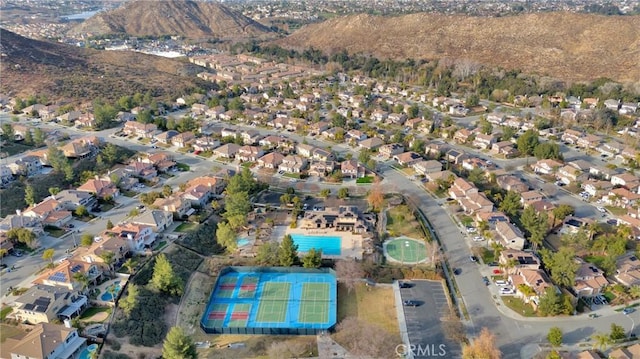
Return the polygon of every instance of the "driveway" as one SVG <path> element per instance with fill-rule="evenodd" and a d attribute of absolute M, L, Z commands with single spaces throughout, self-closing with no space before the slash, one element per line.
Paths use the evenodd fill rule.
<path fill-rule="evenodd" d="M 420 304 L 415 307 L 403 306 L 410 347 L 415 358 L 451 357 L 450 358 L 460 357 L 461 353 L 460 345 L 446 339 L 441 325 L 441 318 L 446 316 L 449 312 L 449 305 L 446 297 L 446 293 L 442 283 L 437 281 L 416 280 L 410 282 L 412 287 L 400 289 L 402 301 L 411 300 L 416 300 Z"/>

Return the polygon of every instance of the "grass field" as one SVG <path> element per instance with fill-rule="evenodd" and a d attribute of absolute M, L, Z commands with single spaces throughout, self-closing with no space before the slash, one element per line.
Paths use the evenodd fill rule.
<path fill-rule="evenodd" d="M 373 183 L 373 177 L 371 176 L 364 176 L 366 177 L 358 178 L 356 179 L 356 183 L 359 184 L 369 184 Z"/>
<path fill-rule="evenodd" d="M 409 207 L 405 205 L 389 208 L 387 215 L 387 230 L 392 237 L 404 235 L 411 238 L 424 239 L 425 237 L 420 224 Z"/>
<path fill-rule="evenodd" d="M 175 230 L 177 232 L 188 232 L 197 229 L 198 225 L 197 223 L 186 222 L 182 222 Z"/>
<path fill-rule="evenodd" d="M 510 296 L 503 296 L 502 298 L 505 305 L 514 311 L 526 317 L 533 317 L 538 316 L 531 305 L 523 302 L 522 299 Z"/>
<path fill-rule="evenodd" d="M 338 298 L 337 319 L 340 321 L 347 317 L 353 316 L 365 322 L 375 324 L 385 329 L 390 333 L 399 335 L 399 328 L 397 320 L 394 295 L 391 287 L 368 287 L 363 284 L 359 285 L 349 293 L 343 285 L 338 284 Z"/>

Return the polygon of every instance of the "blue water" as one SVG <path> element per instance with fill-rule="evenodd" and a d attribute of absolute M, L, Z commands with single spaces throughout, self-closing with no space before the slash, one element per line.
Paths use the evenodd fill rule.
<path fill-rule="evenodd" d="M 78 358 L 81 359 L 90 359 L 91 357 L 91 353 L 96 351 L 98 349 L 98 345 L 96 344 L 91 344 L 81 352 Z"/>
<path fill-rule="evenodd" d="M 238 238 L 237 241 L 237 246 L 240 247 L 246 246 L 250 244 L 251 243 L 249 239 L 245 238 Z"/>
<path fill-rule="evenodd" d="M 307 252 L 314 247 L 317 250 L 322 250 L 322 253 L 326 255 L 341 255 L 341 237 L 335 236 L 314 236 L 298 234 L 290 234 L 295 244 L 298 245 L 298 252 Z"/>
<path fill-rule="evenodd" d="M 121 286 L 119 281 L 117 281 L 107 287 L 105 293 L 103 293 L 100 297 L 102 301 L 111 301 L 113 300 L 113 296 L 111 292 L 111 290 L 115 285 L 115 295 L 117 296 L 121 289 Z"/>

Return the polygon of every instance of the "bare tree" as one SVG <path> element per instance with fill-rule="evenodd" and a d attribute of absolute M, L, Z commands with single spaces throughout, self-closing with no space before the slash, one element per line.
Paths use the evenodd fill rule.
<path fill-rule="evenodd" d="M 496 346 L 495 334 L 492 334 L 485 326 L 481 331 L 479 336 L 473 340 L 471 344 L 463 346 L 463 350 L 462 355 L 463 359 L 501 359 L 502 354 Z"/>
<path fill-rule="evenodd" d="M 442 259 L 442 253 L 441 253 L 439 245 L 436 240 L 432 239 L 431 241 L 425 243 L 428 258 L 433 265 L 433 266 L 437 268 L 440 263 Z"/>
<path fill-rule="evenodd" d="M 342 282 L 345 286 L 350 293 L 362 279 L 364 276 L 364 271 L 362 268 L 361 264 L 354 259 L 350 258 L 348 259 L 338 260 L 335 265 L 335 269 L 338 281 Z"/>
<path fill-rule="evenodd" d="M 397 344 L 397 340 L 394 335 L 379 326 L 361 321 L 354 317 L 346 317 L 338 326 L 337 338 L 349 351 L 354 357 L 387 358 L 393 356 L 393 351 Z"/>
<path fill-rule="evenodd" d="M 279 342 L 273 342 L 267 350 L 268 357 L 273 359 L 288 358 L 292 358 L 292 353 L 289 349 L 287 342 L 277 341 Z"/>
<path fill-rule="evenodd" d="M 467 341 L 465 330 L 464 326 L 454 308 L 450 308 L 449 312 L 442 319 L 442 327 L 446 338 L 453 342 L 462 343 L 466 343 Z"/>

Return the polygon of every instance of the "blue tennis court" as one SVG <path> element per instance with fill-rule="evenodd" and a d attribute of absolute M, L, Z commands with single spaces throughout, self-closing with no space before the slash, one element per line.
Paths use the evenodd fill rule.
<path fill-rule="evenodd" d="M 294 242 L 298 247 L 298 252 L 307 252 L 311 249 L 322 250 L 323 255 L 334 255 L 338 256 L 341 255 L 341 246 L 342 238 L 338 236 L 316 236 L 300 234 L 290 234 Z"/>
<path fill-rule="evenodd" d="M 201 326 L 206 333 L 257 334 L 313 334 L 333 328 L 337 319 L 337 286 L 335 274 L 332 270 L 320 270 L 300 268 L 269 268 L 227 267 L 221 272 L 201 320 Z M 246 295 L 250 291 L 254 295 Z"/>

